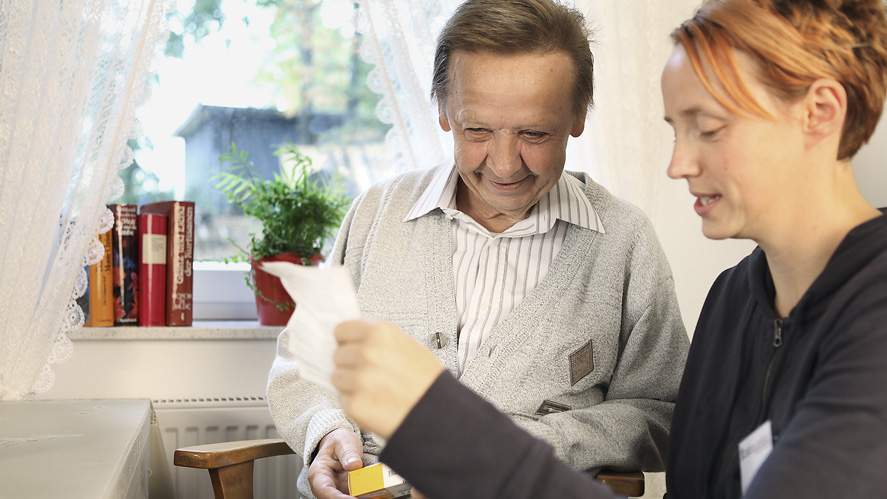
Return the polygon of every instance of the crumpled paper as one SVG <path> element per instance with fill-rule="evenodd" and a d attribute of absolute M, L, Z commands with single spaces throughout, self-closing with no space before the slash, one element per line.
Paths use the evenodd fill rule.
<path fill-rule="evenodd" d="M 267 262 L 262 264 L 262 269 L 279 278 L 289 295 L 296 302 L 296 307 L 286 326 L 289 340 L 288 349 L 296 362 L 299 375 L 304 379 L 334 394 L 335 390 L 330 380 L 333 369 L 333 354 L 336 348 L 336 344 L 333 332 L 336 325 L 342 321 L 360 319 L 360 312 L 351 277 L 346 267 L 309 267 L 286 262 Z"/>

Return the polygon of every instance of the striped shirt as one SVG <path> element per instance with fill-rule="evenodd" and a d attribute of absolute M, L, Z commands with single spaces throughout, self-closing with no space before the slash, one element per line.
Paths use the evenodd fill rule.
<path fill-rule="evenodd" d="M 458 363 L 459 371 L 476 354 L 495 325 L 510 314 L 546 275 L 551 263 L 560 250 L 566 236 L 569 224 L 604 233 L 602 223 L 584 192 L 584 182 L 569 174 L 563 174 L 556 185 L 531 209 L 527 217 L 501 233 L 492 233 L 466 214 L 456 209 L 456 194 L 459 178 L 457 169 L 453 167 L 449 170 L 443 169 L 431 182 L 407 215 L 405 222 L 431 213 L 438 209 L 452 222 L 455 251 L 452 257 L 458 316 Z"/>

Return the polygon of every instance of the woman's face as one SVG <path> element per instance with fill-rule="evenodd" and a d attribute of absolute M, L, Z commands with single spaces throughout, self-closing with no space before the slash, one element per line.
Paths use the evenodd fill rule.
<path fill-rule="evenodd" d="M 772 221 L 787 208 L 798 205 L 798 179 L 803 167 L 804 138 L 801 125 L 801 104 L 788 104 L 778 99 L 754 76 L 755 65 L 752 59 L 740 52 L 735 52 L 740 75 L 756 101 L 776 119 L 772 120 L 737 115 L 724 108 L 705 88 L 695 73 L 684 49 L 678 44 L 666 64 L 661 79 L 666 121 L 673 127 L 675 135 L 674 150 L 666 173 L 673 179 L 686 179 L 691 193 L 695 200 L 694 209 L 702 220 L 702 231 L 710 239 L 747 238 L 757 240 L 768 235 L 768 229 L 773 229 Z M 710 80 L 720 92 L 713 75 Z"/>

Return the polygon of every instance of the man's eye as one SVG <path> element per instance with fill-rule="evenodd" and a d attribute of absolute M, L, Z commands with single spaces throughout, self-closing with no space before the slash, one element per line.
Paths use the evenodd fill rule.
<path fill-rule="evenodd" d="M 470 139 L 479 140 L 487 138 L 491 133 L 490 129 L 480 128 L 466 128 L 465 131 L 466 136 Z"/>
<path fill-rule="evenodd" d="M 548 133 L 539 131 L 530 130 L 526 130 L 521 132 L 521 134 L 525 139 L 536 142 L 543 140 L 548 136 Z"/>

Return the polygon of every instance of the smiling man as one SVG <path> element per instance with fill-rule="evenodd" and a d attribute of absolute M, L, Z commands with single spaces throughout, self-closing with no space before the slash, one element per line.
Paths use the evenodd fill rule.
<path fill-rule="evenodd" d="M 453 374 L 530 432 L 552 444 L 558 456 L 576 468 L 663 469 L 671 416 L 688 344 L 676 300 L 671 273 L 649 222 L 637 209 L 617 199 L 584 174 L 564 173 L 567 140 L 583 133 L 587 110 L 592 103 L 593 75 L 587 28 L 580 14 L 550 0 L 468 0 L 455 12 L 437 42 L 432 93 L 438 103 L 440 127 L 453 134 L 455 163 L 409 173 L 367 191 L 355 201 L 341 229 L 332 258 L 351 269 L 364 318 L 391 322 L 431 349 Z M 300 479 L 300 491 L 322 498 L 344 497 L 344 470 L 354 469 L 380 452 L 383 442 L 352 424 L 333 400 L 300 378 L 287 348 L 287 331 L 283 331 L 269 381 L 268 396 L 277 429 L 293 448 L 302 452 L 307 466 Z"/>

